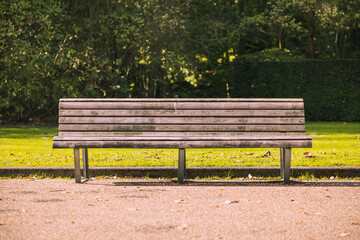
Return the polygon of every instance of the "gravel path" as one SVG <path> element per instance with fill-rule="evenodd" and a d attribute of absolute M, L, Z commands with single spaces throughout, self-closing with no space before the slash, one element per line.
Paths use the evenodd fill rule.
<path fill-rule="evenodd" d="M 0 180 L 0 239 L 167 239 L 360 239 L 360 181 L 297 182 L 287 186 L 279 182 L 209 181 L 191 181 L 184 185 L 179 185 L 168 180 L 138 180 L 96 179 L 83 184 L 75 184 L 73 179 L 41 179 L 37 180 L 21 179 Z"/>

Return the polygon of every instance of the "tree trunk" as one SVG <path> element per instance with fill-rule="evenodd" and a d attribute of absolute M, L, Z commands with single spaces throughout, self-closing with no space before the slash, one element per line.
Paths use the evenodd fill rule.
<path fill-rule="evenodd" d="M 307 35 L 308 39 L 308 47 L 307 51 L 308 53 L 308 57 L 313 58 L 315 57 L 314 50 L 314 38 L 315 26 L 314 22 L 315 16 L 315 11 L 314 7 L 311 7 L 308 17 L 309 17 L 308 27 L 308 31 Z"/>

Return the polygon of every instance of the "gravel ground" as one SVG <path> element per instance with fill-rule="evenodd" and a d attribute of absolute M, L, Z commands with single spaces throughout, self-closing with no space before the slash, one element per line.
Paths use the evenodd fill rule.
<path fill-rule="evenodd" d="M 83 184 L 75 184 L 73 179 L 5 179 L 0 181 L 0 239 L 168 239 L 360 239 L 360 181 L 293 182 L 289 185 L 284 185 L 280 182 L 218 181 L 192 181 L 182 185 L 166 180 L 138 180 L 96 179 Z"/>

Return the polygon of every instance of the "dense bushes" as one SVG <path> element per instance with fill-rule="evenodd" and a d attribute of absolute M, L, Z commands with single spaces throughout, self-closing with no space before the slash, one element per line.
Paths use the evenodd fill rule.
<path fill-rule="evenodd" d="M 56 118 L 58 101 L 62 97 L 254 97 L 258 96 L 275 97 L 305 97 L 308 118 L 315 120 L 338 120 L 359 121 L 359 114 L 356 104 L 358 100 L 358 61 L 311 61 L 304 58 L 331 59 L 356 58 L 360 56 L 359 38 L 360 34 L 360 0 L 338 1 L 305 1 L 261 0 L 257 1 L 245 0 L 174 0 L 170 1 L 156 0 L 110 0 L 106 1 L 98 0 L 87 1 L 77 0 L 9 0 L 0 2 L 0 121 L 7 120 L 25 122 L 34 119 Z"/>
<path fill-rule="evenodd" d="M 253 61 L 242 58 L 237 60 L 235 64 L 235 75 L 233 84 L 231 86 L 231 97 L 269 97 L 292 98 L 297 97 L 304 98 L 306 115 L 307 120 L 318 121 L 360 121 L 360 60 L 308 60 L 278 61 Z"/>
<path fill-rule="evenodd" d="M 66 37 L 64 29 L 64 22 L 67 18 L 63 11 L 62 6 L 57 4 L 53 1 L 2 1 L 1 6 L 0 69 L 0 93 L 1 97 L 0 106 L 0 118 L 19 120 L 27 120 L 35 116 L 42 118 L 46 117 L 49 112 L 53 113 L 57 104 L 58 96 L 63 95 L 61 88 L 61 75 L 59 69 L 63 67 L 64 63 L 59 63 L 64 46 Z"/>

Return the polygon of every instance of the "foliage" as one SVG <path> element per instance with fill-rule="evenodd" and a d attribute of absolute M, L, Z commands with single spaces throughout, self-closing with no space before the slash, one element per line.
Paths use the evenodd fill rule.
<path fill-rule="evenodd" d="M 62 97 L 234 97 L 230 90 L 234 76 L 234 68 L 247 68 L 247 64 L 240 66 L 232 61 L 238 57 L 262 61 L 280 61 L 311 58 L 335 60 L 333 59 L 360 58 L 360 0 L 311 0 L 307 1 L 299 0 L 288 1 L 282 0 L 175 0 L 171 1 L 155 0 L 150 1 L 112 0 L 103 1 L 99 0 L 84 1 L 76 0 L 11 0 L 0 2 L 1 29 L 0 34 L 0 93 L 3 99 L 0 103 L 0 119 L 26 122 L 38 118 L 43 120 L 49 117 L 56 117 L 58 100 Z M 334 88 L 334 92 L 343 90 Z M 342 85 L 337 81 L 336 86 Z"/>
<path fill-rule="evenodd" d="M 21 1 L 12 0 L 8 1 L 0 1 L 1 20 L 0 55 L 2 56 L 0 59 L 0 95 L 3 97 L 0 103 L 1 117 L 19 120 L 26 120 L 35 115 L 41 117 L 45 117 L 47 112 L 56 108 L 58 95 L 61 95 L 59 86 L 60 80 L 55 68 L 64 66 L 63 60 L 59 57 L 64 50 L 67 39 L 64 29 L 64 22 L 67 18 L 63 11 L 62 5 L 56 1 Z"/>
<path fill-rule="evenodd" d="M 272 51 L 269 53 L 265 52 L 262 54 L 257 54 L 240 57 L 236 59 L 235 77 L 230 88 L 231 97 L 256 97 L 265 98 L 269 97 L 290 98 L 296 97 L 304 99 L 306 116 L 307 120 L 314 121 L 360 121 L 360 72 L 359 68 L 360 64 L 360 60 L 335 60 L 331 61 L 315 60 L 293 60 L 289 61 L 291 55 L 280 54 L 274 55 Z"/>

